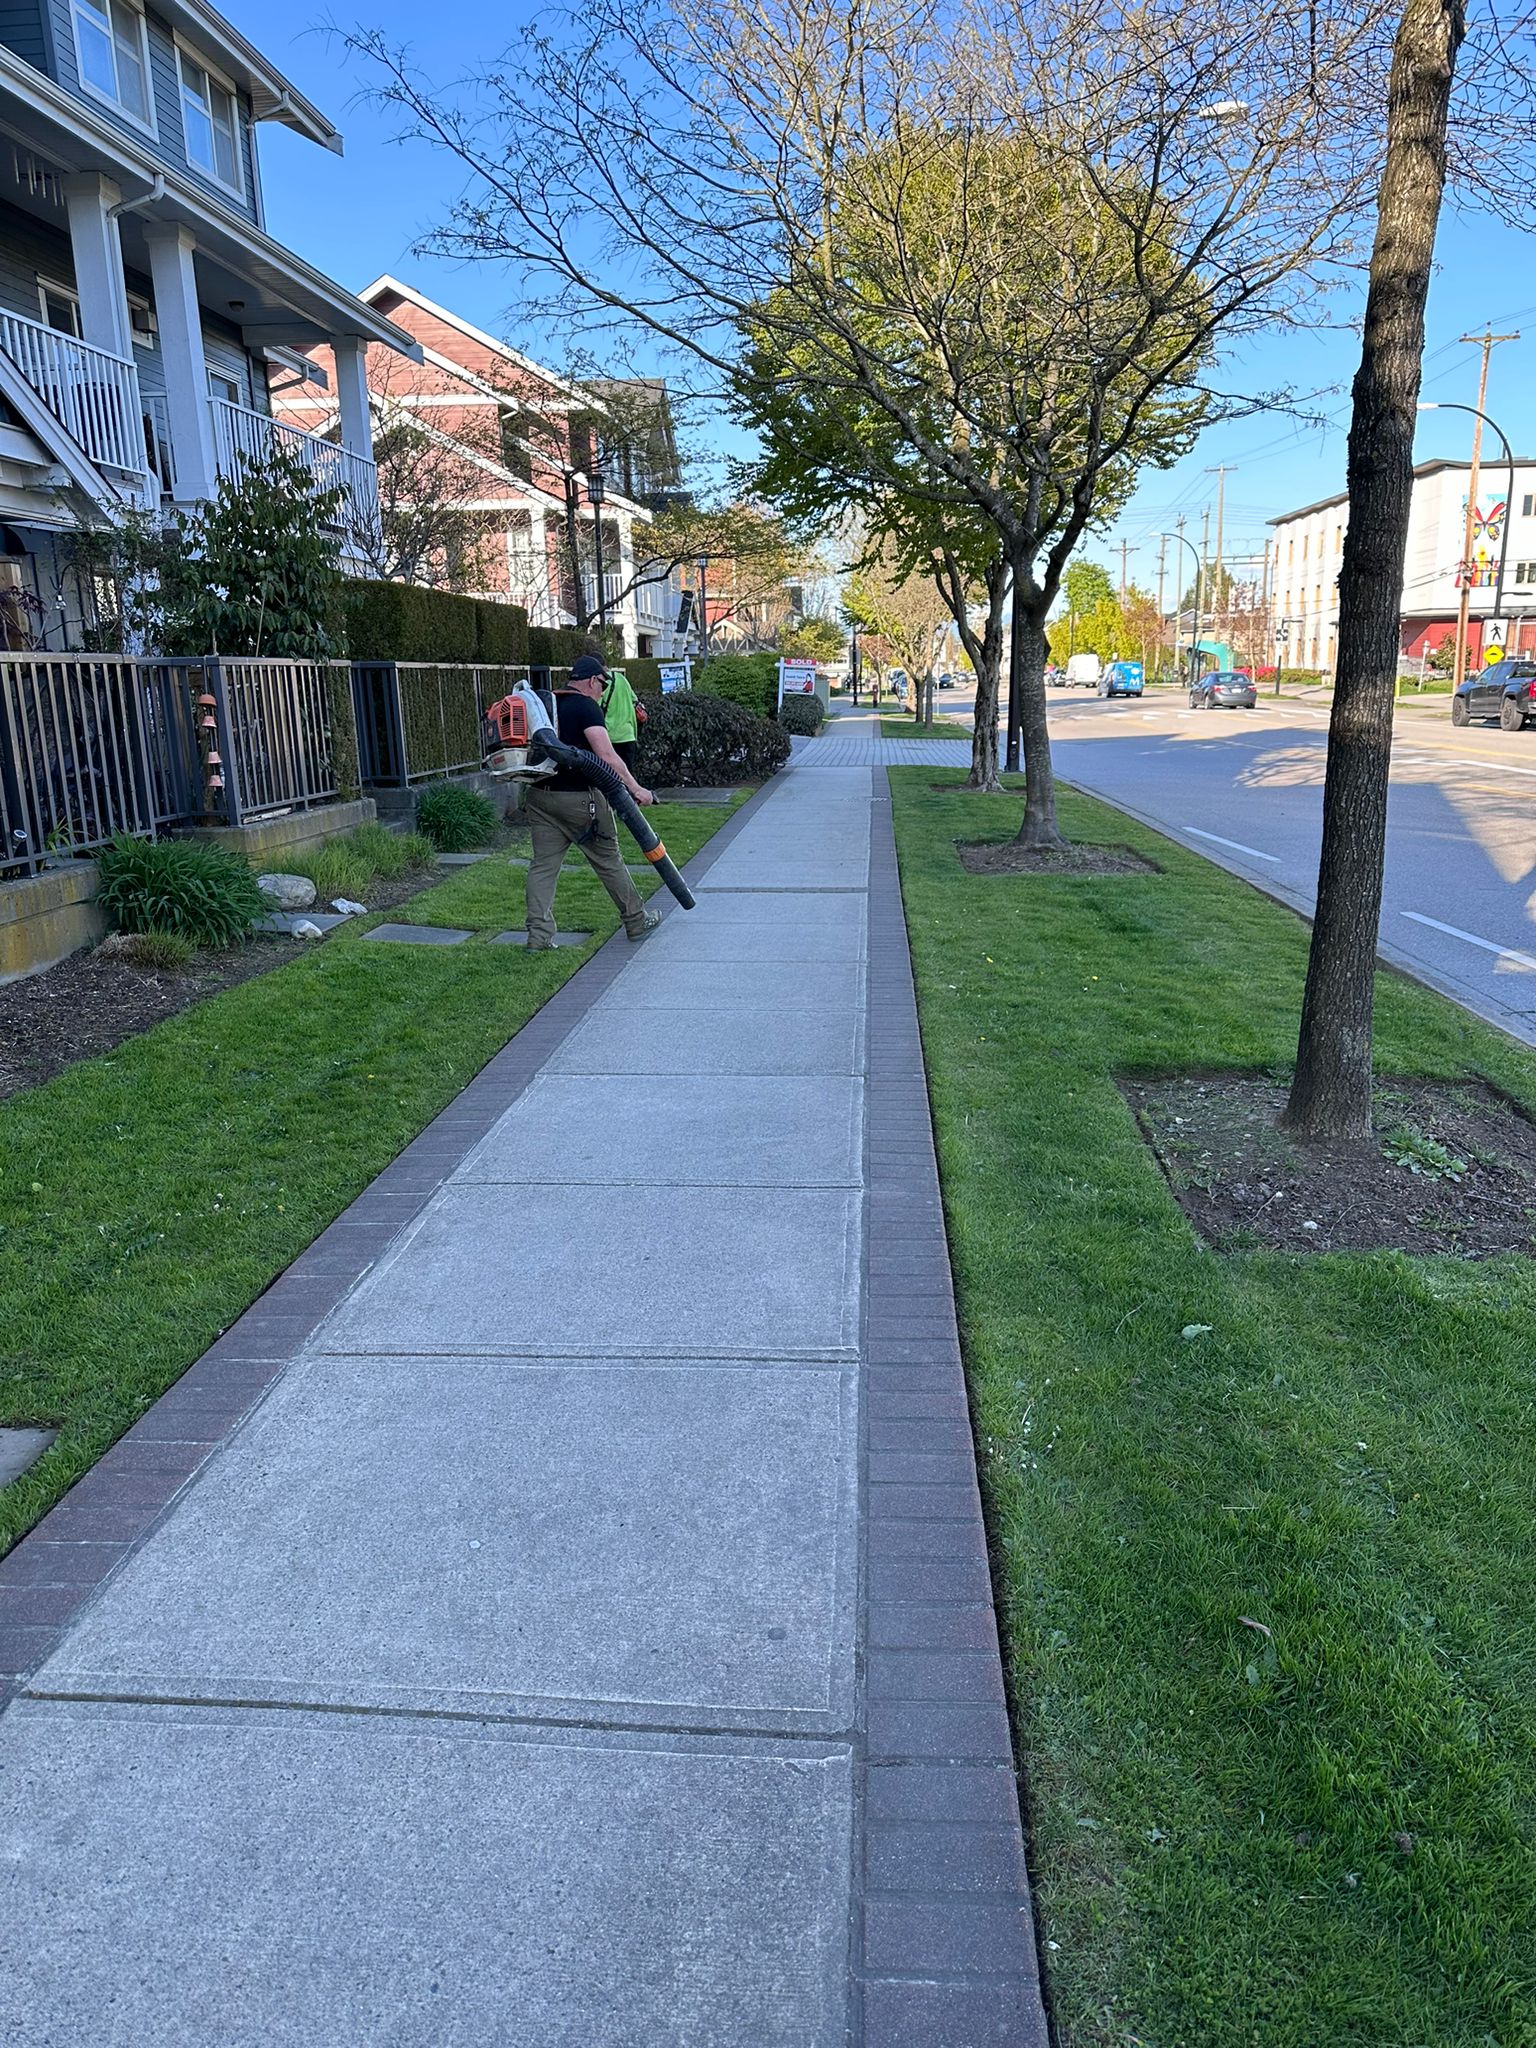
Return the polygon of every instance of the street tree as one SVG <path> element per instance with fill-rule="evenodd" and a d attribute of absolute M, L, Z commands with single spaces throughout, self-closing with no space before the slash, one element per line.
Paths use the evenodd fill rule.
<path fill-rule="evenodd" d="M 847 640 L 844 630 L 831 619 L 813 616 L 804 619 L 797 625 L 782 629 L 779 635 L 779 645 L 785 655 L 801 659 L 828 662 L 841 659 L 847 653 Z"/>
<path fill-rule="evenodd" d="M 1426 305 L 1447 168 L 1447 140 L 1454 76 L 1466 29 L 1465 0 L 1406 0 L 1394 45 L 1386 121 L 1386 152 L 1371 259 L 1360 365 L 1353 386 L 1346 478 L 1350 510 L 1339 580 L 1338 645 L 1323 804 L 1323 829 L 1316 902 L 1294 1077 L 1282 1123 L 1302 1140 L 1366 1140 L 1371 1133 L 1374 982 L 1382 895 L 1392 722 L 1400 639 L 1400 610 L 1411 501 L 1415 415 L 1421 379 Z"/>
<path fill-rule="evenodd" d="M 905 570 L 893 545 L 887 541 L 875 550 L 849 579 L 844 592 L 844 608 L 850 620 L 888 646 L 894 659 L 885 665 L 905 668 L 913 682 L 914 714 L 919 716 L 951 619 L 951 609 L 931 570 L 926 576 Z"/>

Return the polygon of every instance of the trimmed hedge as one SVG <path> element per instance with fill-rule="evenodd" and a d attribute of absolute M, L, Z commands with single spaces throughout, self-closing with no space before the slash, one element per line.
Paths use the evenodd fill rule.
<path fill-rule="evenodd" d="M 623 672 L 637 696 L 661 694 L 660 662 L 647 657 L 629 657 L 621 659 L 610 657 L 614 667 Z"/>
<path fill-rule="evenodd" d="M 603 636 L 574 627 L 549 628 L 529 627 L 528 632 L 528 651 L 526 659 L 533 666 L 567 668 L 582 654 L 600 654 L 607 660 L 617 660 L 620 652 L 619 635 L 610 627 Z"/>
<path fill-rule="evenodd" d="M 779 724 L 718 696 L 691 691 L 644 697 L 648 720 L 641 728 L 637 774 L 650 787 L 729 785 L 744 779 L 763 780 L 779 770 L 791 755 L 789 735 Z"/>
<path fill-rule="evenodd" d="M 792 734 L 813 737 L 819 734 L 825 721 L 826 711 L 818 696 L 790 695 L 778 707 L 777 715 L 779 723 Z"/>
<path fill-rule="evenodd" d="M 715 655 L 694 670 L 694 691 L 735 703 L 755 714 L 772 718 L 776 709 L 777 693 L 778 657 L 770 652 L 747 655 Z"/>
<path fill-rule="evenodd" d="M 449 664 L 493 663 L 519 665 L 529 660 L 527 615 L 522 607 L 394 582 L 351 578 L 342 592 L 347 647 L 352 659 Z"/>

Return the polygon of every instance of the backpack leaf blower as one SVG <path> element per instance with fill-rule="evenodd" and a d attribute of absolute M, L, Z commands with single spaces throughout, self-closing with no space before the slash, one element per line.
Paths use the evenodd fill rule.
<path fill-rule="evenodd" d="M 485 737 L 488 766 L 492 775 L 506 775 L 535 784 L 559 769 L 575 775 L 606 798 L 664 884 L 684 909 L 695 908 L 695 899 L 665 847 L 617 774 L 594 754 L 561 741 L 548 708 L 530 686 L 524 686 L 489 707 L 485 717 Z"/>

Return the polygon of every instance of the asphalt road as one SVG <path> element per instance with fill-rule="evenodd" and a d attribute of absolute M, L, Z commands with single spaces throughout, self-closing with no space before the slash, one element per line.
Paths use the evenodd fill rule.
<path fill-rule="evenodd" d="M 1381 949 L 1384 955 L 1523 1040 L 1536 1044 L 1536 727 L 1514 735 L 1481 725 L 1455 731 L 1444 699 L 1430 709 L 1406 708 L 1398 716 L 1392 769 Z M 1118 805 L 1308 913 L 1314 904 L 1327 724 L 1327 709 L 1262 697 L 1256 711 L 1189 711 L 1182 693 L 1108 702 L 1081 693 L 1054 691 L 1050 724 L 1059 776 Z M 970 704 L 945 692 L 936 702 L 944 712 L 967 713 Z"/>

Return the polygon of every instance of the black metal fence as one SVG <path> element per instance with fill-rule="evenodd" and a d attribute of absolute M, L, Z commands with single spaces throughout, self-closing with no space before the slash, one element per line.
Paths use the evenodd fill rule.
<path fill-rule="evenodd" d="M 365 786 L 402 787 L 480 768 L 483 756 L 483 718 L 488 706 L 530 679 L 537 688 L 560 688 L 569 669 L 355 661 L 352 668 L 360 779 Z"/>
<path fill-rule="evenodd" d="M 226 824 L 334 800 L 356 776 L 349 665 L 251 659 L 145 660 L 115 656 L 0 656 L 0 874 L 32 874 L 51 861 L 94 852 L 120 832 L 145 835 L 191 823 Z"/>

